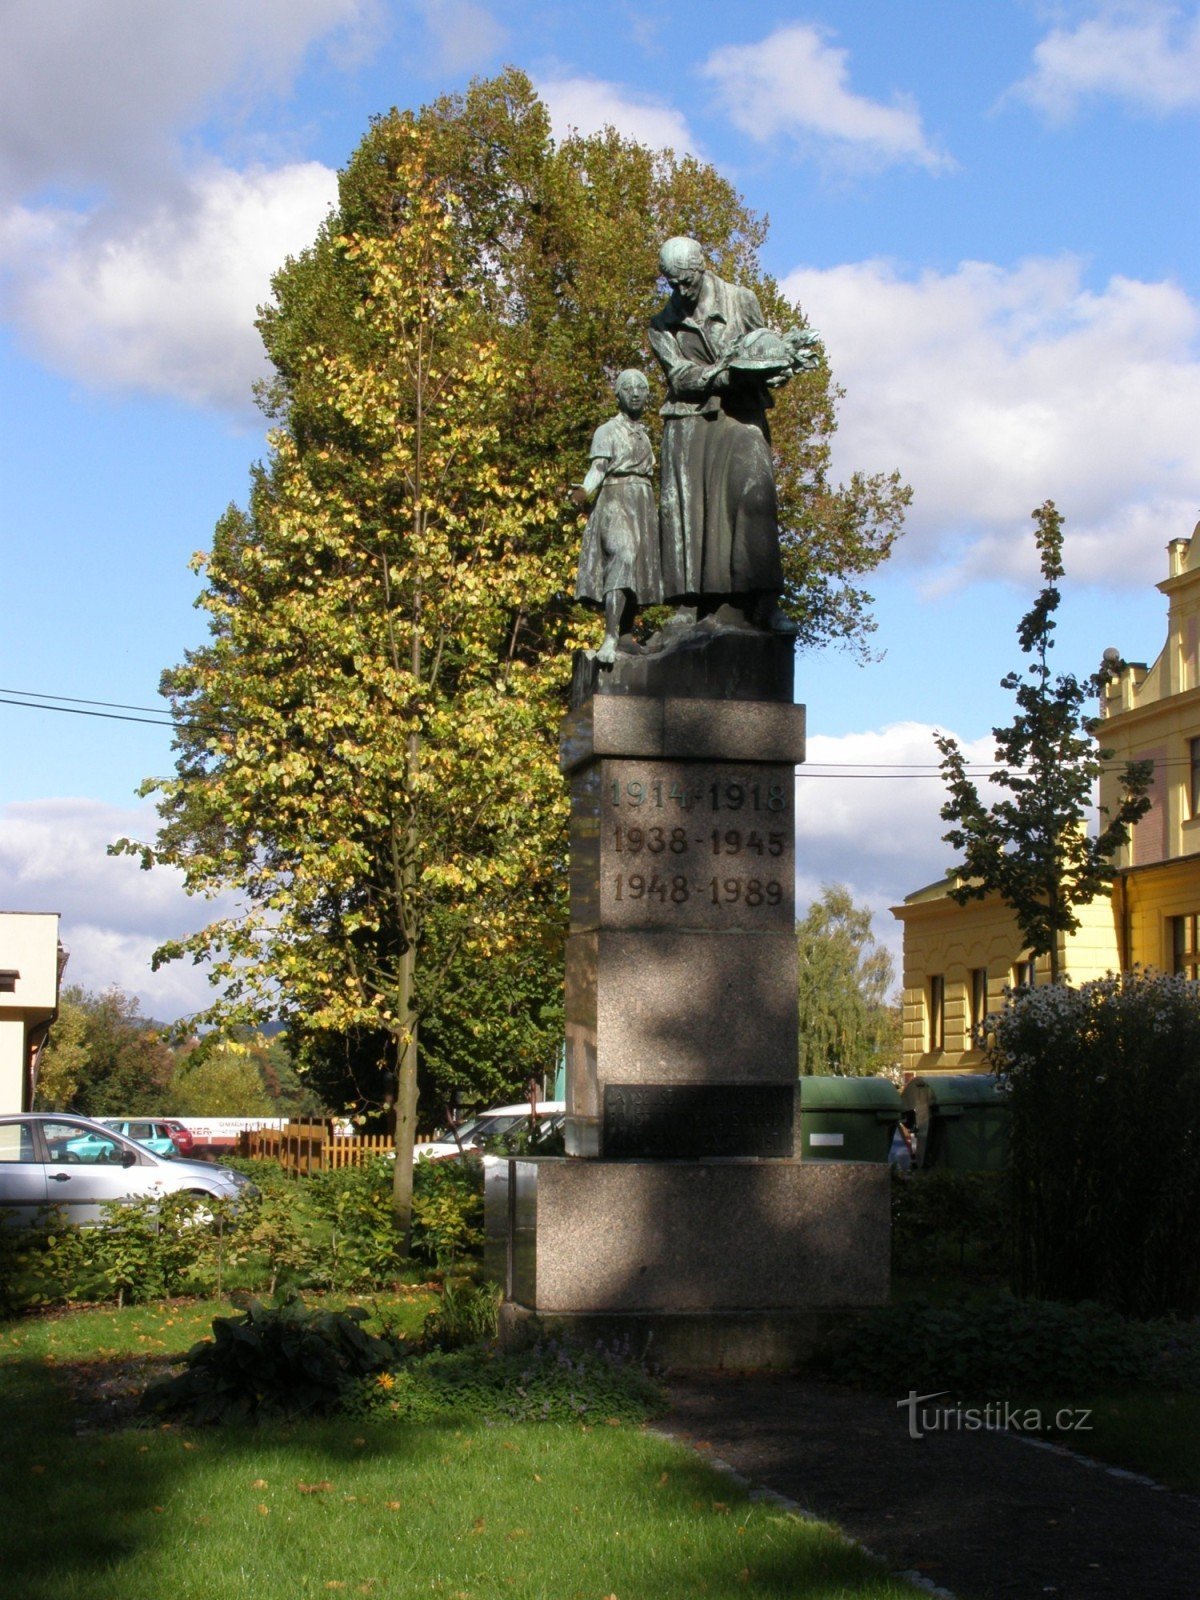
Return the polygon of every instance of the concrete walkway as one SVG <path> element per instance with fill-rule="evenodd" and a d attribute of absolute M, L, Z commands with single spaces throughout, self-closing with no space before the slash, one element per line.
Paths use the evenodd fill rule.
<path fill-rule="evenodd" d="M 787 1377 L 712 1375 L 672 1380 L 673 1407 L 666 1428 L 728 1464 L 754 1484 L 770 1488 L 840 1526 L 897 1571 L 914 1571 L 963 1600 L 1033 1600 L 1044 1595 L 1066 1600 L 1200 1600 L 1200 1499 L 1152 1487 L 1135 1478 L 996 1432 L 935 1432 L 914 1440 L 896 1400 Z"/>

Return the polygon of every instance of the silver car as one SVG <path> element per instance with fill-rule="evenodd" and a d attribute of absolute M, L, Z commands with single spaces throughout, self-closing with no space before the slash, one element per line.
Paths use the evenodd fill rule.
<path fill-rule="evenodd" d="M 211 1199 L 234 1200 L 255 1190 L 244 1176 L 230 1169 L 176 1157 L 164 1158 L 110 1128 L 87 1118 L 55 1113 L 31 1113 L 0 1116 L 0 1224 L 30 1225 L 42 1219 L 50 1207 L 59 1207 L 68 1222 L 87 1226 L 102 1221 L 102 1204 L 177 1191 Z"/>

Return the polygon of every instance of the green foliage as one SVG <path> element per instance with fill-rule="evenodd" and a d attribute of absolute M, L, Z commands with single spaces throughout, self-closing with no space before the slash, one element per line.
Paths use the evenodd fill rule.
<path fill-rule="evenodd" d="M 90 1266 L 82 1231 L 65 1223 L 57 1209 L 48 1209 L 41 1225 L 32 1227 L 15 1225 L 0 1211 L 0 1315 L 11 1316 L 24 1311 L 80 1296 L 85 1288 L 99 1281 L 97 1271 Z"/>
<path fill-rule="evenodd" d="M 296 1297 L 274 1307 L 252 1302 L 244 1315 L 213 1319 L 213 1339 L 193 1346 L 183 1372 L 150 1387 L 144 1399 L 144 1408 L 160 1415 L 185 1416 L 194 1423 L 215 1423 L 277 1415 L 292 1416 L 334 1410 L 355 1381 L 385 1368 L 398 1357 L 399 1347 L 391 1340 L 364 1330 L 368 1312 L 355 1306 L 341 1312 L 308 1309 Z"/>
<path fill-rule="evenodd" d="M 892 1267 L 898 1277 L 917 1279 L 944 1266 L 984 1279 L 1009 1276 L 1012 1258 L 1012 1224 L 1009 1174 L 1002 1172 L 961 1172 L 936 1168 L 892 1177 Z"/>
<path fill-rule="evenodd" d="M 477 1285 L 468 1278 L 448 1278 L 444 1281 L 438 1303 L 427 1313 L 422 1332 L 422 1343 L 428 1348 L 452 1350 L 494 1339 L 497 1333 L 501 1291 L 492 1284 Z"/>
<path fill-rule="evenodd" d="M 272 1190 L 261 1197 L 242 1232 L 241 1243 L 246 1254 L 260 1257 L 265 1263 L 268 1277 L 267 1294 L 274 1298 L 282 1282 L 301 1279 L 318 1264 L 318 1253 L 310 1231 L 303 1226 L 301 1213 L 295 1202 L 295 1196 Z"/>
<path fill-rule="evenodd" d="M 993 730 L 1000 764 L 990 781 L 1011 795 L 985 807 L 955 739 L 935 736 L 949 795 L 940 816 L 952 826 L 943 837 L 963 858 L 950 896 L 961 905 L 995 892 L 1012 908 L 1026 944 L 1033 955 L 1049 954 L 1052 982 L 1059 981 L 1059 939 L 1080 926 L 1074 908 L 1091 903 L 1112 879 L 1111 853 L 1128 840 L 1130 826 L 1150 808 L 1146 792 L 1153 773 L 1150 763 L 1129 763 L 1121 783 L 1122 799 L 1117 812 L 1095 838 L 1087 835 L 1086 824 L 1105 751 L 1095 748 L 1096 718 L 1084 714 L 1084 706 L 1100 692 L 1099 674 L 1082 681 L 1069 674 L 1052 676 L 1048 662 L 1062 577 L 1062 518 L 1049 500 L 1033 513 L 1044 587 L 1018 627 L 1019 649 L 1032 659 L 1025 678 L 1013 671 L 1000 684 L 1014 693 L 1017 709 L 1012 724 Z"/>
<path fill-rule="evenodd" d="M 507 1353 L 482 1345 L 412 1357 L 396 1370 L 360 1384 L 348 1403 L 353 1413 L 416 1422 L 462 1417 L 473 1422 L 645 1421 L 666 1410 L 666 1398 L 659 1384 L 622 1349 L 581 1350 L 552 1340 L 527 1351 Z"/>
<path fill-rule="evenodd" d="M 171 1100 L 174 1112 L 180 1116 L 214 1117 L 267 1116 L 275 1113 L 277 1107 L 267 1093 L 257 1064 L 248 1046 L 235 1041 L 211 1036 L 181 1061 L 171 1085 Z"/>
<path fill-rule="evenodd" d="M 69 1261 L 87 1272 L 97 1272 L 117 1299 L 118 1307 L 176 1293 L 195 1273 L 203 1274 L 207 1260 L 213 1260 L 220 1295 L 225 1234 L 230 1214 L 229 1203 L 179 1191 L 159 1197 L 144 1196 L 127 1201 L 105 1203 L 101 1208 L 102 1222 L 99 1227 L 75 1231 L 76 1246 Z"/>
<path fill-rule="evenodd" d="M 175 1054 L 151 1022 L 140 1016 L 138 1000 L 114 987 L 99 995 L 75 986 L 64 989 L 60 1001 L 60 1021 L 54 1024 L 43 1061 L 36 1098 L 38 1109 L 69 1109 L 93 1117 L 146 1115 L 162 1111 L 175 1064 Z"/>
<path fill-rule="evenodd" d="M 886 1000 L 894 978 L 891 956 L 872 936 L 870 909 L 855 905 L 849 890 L 842 884 L 826 885 L 797 928 L 799 989 L 799 1054 L 801 1074 L 873 1075 L 897 1066 L 900 1056 L 900 1021 L 897 1007 Z"/>
<path fill-rule="evenodd" d="M 34 1105 L 37 1110 L 62 1111 L 71 1106 L 81 1081 L 85 1078 L 90 1058 L 88 1039 L 89 1016 L 81 1001 L 81 991 L 72 987 L 60 995 L 57 1015 L 39 1060 Z"/>
<path fill-rule="evenodd" d="M 483 1245 L 483 1183 L 482 1164 L 475 1160 L 462 1159 L 446 1161 L 419 1161 L 414 1171 L 414 1191 L 412 1248 L 415 1255 L 440 1267 L 446 1267 L 463 1255 L 476 1250 Z"/>
<path fill-rule="evenodd" d="M 151 1197 L 141 1197 L 129 1202 L 109 1202 L 102 1206 L 102 1226 L 94 1231 L 91 1255 L 105 1281 L 116 1296 L 118 1307 L 129 1301 L 152 1299 L 166 1292 L 159 1248 L 159 1227 L 156 1202 Z"/>
<path fill-rule="evenodd" d="M 378 1285 L 394 1280 L 403 1262 L 403 1242 L 396 1229 L 392 1205 L 392 1162 L 381 1158 L 360 1166 L 314 1174 L 308 1182 L 314 1208 L 330 1227 L 325 1264 L 330 1284 L 338 1288 Z"/>
<path fill-rule="evenodd" d="M 1020 992 L 995 1019 L 991 1057 L 1011 1107 L 1013 1218 L 1017 1249 L 1017 1286 L 1021 1291 L 1065 1300 L 1092 1299 L 1134 1316 L 1196 1315 L 1200 1305 L 1200 991 L 1184 978 L 1130 974 L 1072 988 L 1062 985 Z"/>
<path fill-rule="evenodd" d="M 1200 1333 L 1193 1324 L 1134 1322 L 1093 1304 L 1070 1305 L 1005 1297 L 949 1306 L 916 1299 L 873 1311 L 851 1325 L 824 1351 L 817 1365 L 839 1381 L 895 1393 L 900 1387 L 929 1392 L 944 1391 L 974 1399 L 1120 1392 L 1137 1386 L 1200 1389 Z"/>

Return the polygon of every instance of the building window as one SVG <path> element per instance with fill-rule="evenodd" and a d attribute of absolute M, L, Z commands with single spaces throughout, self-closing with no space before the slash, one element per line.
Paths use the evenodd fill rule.
<path fill-rule="evenodd" d="M 1175 974 L 1180 974 L 1191 980 L 1200 979 L 1200 912 L 1170 918 L 1172 945 L 1172 969 Z"/>
<path fill-rule="evenodd" d="M 0 970 L 0 993 L 14 993 L 20 976 L 19 970 Z"/>
<path fill-rule="evenodd" d="M 1013 988 L 1018 989 L 1026 988 L 1031 990 L 1036 984 L 1036 961 L 1033 957 L 1016 962 L 1013 969 Z"/>
<path fill-rule="evenodd" d="M 945 982 L 944 975 L 939 974 L 928 977 L 928 1051 L 937 1052 L 944 1050 L 945 1032 Z"/>
<path fill-rule="evenodd" d="M 970 1046 L 977 1047 L 983 1043 L 983 1028 L 985 1019 L 988 1013 L 988 974 L 986 968 L 971 969 L 970 978 Z"/>
<path fill-rule="evenodd" d="M 1189 819 L 1200 819 L 1200 738 L 1191 738 L 1189 742 L 1190 770 L 1189 795 Z"/>

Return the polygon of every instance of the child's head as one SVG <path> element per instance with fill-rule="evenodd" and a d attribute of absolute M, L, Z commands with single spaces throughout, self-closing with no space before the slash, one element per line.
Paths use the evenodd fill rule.
<path fill-rule="evenodd" d="M 645 375 L 638 369 L 626 369 L 620 373 L 614 385 L 619 405 L 623 411 L 634 417 L 640 416 L 645 409 L 649 396 L 649 383 Z"/>

